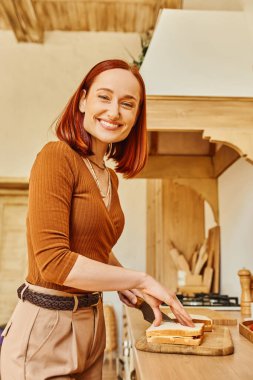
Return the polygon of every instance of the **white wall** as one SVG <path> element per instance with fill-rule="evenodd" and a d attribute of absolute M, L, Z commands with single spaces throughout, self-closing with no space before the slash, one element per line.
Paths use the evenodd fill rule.
<path fill-rule="evenodd" d="M 186 10 L 210 10 L 215 11 L 213 10 L 220 11 L 244 11 L 245 18 L 253 40 L 253 1 L 251 0 L 182 0 L 182 8 Z"/>
<path fill-rule="evenodd" d="M 52 135 L 49 129 L 51 124 L 58 115 L 89 69 L 99 61 L 111 58 L 119 58 L 130 60 L 126 47 L 136 58 L 140 52 L 140 40 L 138 35 L 134 33 L 110 33 L 76 32 L 57 32 L 45 33 L 45 44 L 17 43 L 12 32 L 6 32 L 0 31 L 0 113 L 1 117 L 0 134 L 1 147 L 0 152 L 0 176 L 28 176 L 30 168 L 36 154 L 47 140 L 52 140 Z"/>
<path fill-rule="evenodd" d="M 219 11 L 179 10 L 164 9 L 161 14 L 148 50 L 143 62 L 141 69 L 146 85 L 148 95 L 205 96 L 248 96 L 253 97 L 253 78 L 252 73 L 253 51 L 253 41 L 249 27 L 250 13 L 243 12 Z"/>
<path fill-rule="evenodd" d="M 253 165 L 245 161 L 246 160 L 242 158 L 231 166 L 219 179 L 219 197 L 220 213 L 221 235 L 221 292 L 233 296 L 240 296 L 241 292 L 239 278 L 237 275 L 238 270 L 245 267 L 253 272 L 253 181 Z"/>
<path fill-rule="evenodd" d="M 251 34 L 252 42 L 253 40 L 253 1 L 251 0 L 241 0 L 242 4 L 243 4 L 243 8 L 245 12 L 245 16 L 247 24 Z"/>

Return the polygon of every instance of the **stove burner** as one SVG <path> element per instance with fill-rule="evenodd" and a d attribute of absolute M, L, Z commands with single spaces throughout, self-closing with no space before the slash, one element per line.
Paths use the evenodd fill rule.
<path fill-rule="evenodd" d="M 219 307 L 226 306 L 231 307 L 235 306 L 237 307 L 239 306 L 238 297 L 230 297 L 227 295 L 221 295 L 217 293 L 208 293 L 210 294 L 202 293 L 197 293 L 193 296 L 187 296 L 180 294 L 177 295 L 181 303 L 185 306 L 212 306 Z"/>

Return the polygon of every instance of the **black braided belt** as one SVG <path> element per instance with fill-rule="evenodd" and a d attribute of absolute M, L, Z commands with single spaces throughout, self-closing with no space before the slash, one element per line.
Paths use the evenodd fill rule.
<path fill-rule="evenodd" d="M 33 304 L 43 308 L 57 310 L 70 310 L 83 308 L 87 307 L 96 306 L 98 303 L 101 296 L 100 292 L 89 293 L 74 297 L 69 297 L 52 295 L 48 294 L 38 293 L 31 290 L 27 287 L 21 296 L 22 291 L 26 286 L 26 284 L 22 284 L 17 290 L 18 297 L 24 301 L 25 300 Z M 78 301 L 78 305 L 76 307 L 75 301 L 75 297 Z"/>

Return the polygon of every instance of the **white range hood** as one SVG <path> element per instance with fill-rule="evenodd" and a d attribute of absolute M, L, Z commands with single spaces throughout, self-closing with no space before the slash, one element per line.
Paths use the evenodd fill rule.
<path fill-rule="evenodd" d="M 176 10 L 163 9 L 160 14 L 153 37 L 140 70 L 146 84 L 147 95 L 188 96 L 245 97 L 253 97 L 253 41 L 250 28 L 248 15 L 244 12 L 230 11 L 210 11 Z"/>

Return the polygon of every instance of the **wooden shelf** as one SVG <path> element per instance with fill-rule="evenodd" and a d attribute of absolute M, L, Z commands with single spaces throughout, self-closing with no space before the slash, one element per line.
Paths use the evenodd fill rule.
<path fill-rule="evenodd" d="M 178 149 L 181 136 L 183 131 L 189 135 L 189 132 L 197 134 L 191 137 L 191 144 L 195 149 L 195 155 L 198 155 L 200 151 L 206 149 L 206 155 L 215 157 L 216 165 L 214 176 L 220 175 L 224 170 L 219 164 L 223 156 L 226 161 L 225 167 L 240 156 L 242 156 L 252 163 L 253 159 L 253 98 L 239 98 L 231 97 L 227 98 L 217 97 L 161 96 L 147 96 L 147 120 L 149 132 L 168 133 L 173 133 L 167 137 L 171 137 L 174 144 L 177 138 Z M 208 150 L 208 146 L 200 141 L 200 136 L 205 141 L 217 144 L 214 150 Z M 152 155 L 160 137 L 156 136 L 156 143 L 150 141 L 151 153 Z M 175 156 L 184 154 L 189 155 L 186 150 L 173 151 Z M 186 147 L 189 140 L 183 142 L 184 149 L 190 149 Z M 226 145 L 226 149 L 221 147 Z M 231 150 L 235 151 L 232 155 Z M 175 135 L 176 131 L 179 135 Z"/>

